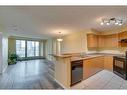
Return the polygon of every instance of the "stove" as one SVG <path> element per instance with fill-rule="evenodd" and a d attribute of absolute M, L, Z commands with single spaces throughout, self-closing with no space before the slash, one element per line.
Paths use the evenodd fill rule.
<path fill-rule="evenodd" d="M 113 72 L 124 79 L 127 80 L 127 57 L 125 56 L 114 56 L 113 59 Z M 127 51 L 126 54 L 127 56 Z"/>

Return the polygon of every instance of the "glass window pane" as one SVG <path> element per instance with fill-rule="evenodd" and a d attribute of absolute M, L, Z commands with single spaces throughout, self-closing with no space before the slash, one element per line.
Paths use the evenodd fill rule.
<path fill-rule="evenodd" d="M 30 57 L 39 56 L 39 42 L 35 41 L 27 41 L 27 57 Z"/>
<path fill-rule="evenodd" d="M 34 43 L 31 41 L 27 41 L 27 57 L 34 57 Z"/>
<path fill-rule="evenodd" d="M 32 57 L 39 56 L 39 51 L 40 53 L 39 48 L 39 42 L 37 41 L 27 41 L 27 49 L 26 53 L 25 54 L 26 44 L 25 40 L 16 40 L 16 54 L 20 56 L 21 57 L 25 57 L 25 55 L 27 52 L 27 57 Z"/>
<path fill-rule="evenodd" d="M 39 42 L 35 42 L 35 56 L 39 56 Z"/>
<path fill-rule="evenodd" d="M 23 40 L 16 40 L 16 54 L 20 57 L 25 57 L 25 41 Z"/>

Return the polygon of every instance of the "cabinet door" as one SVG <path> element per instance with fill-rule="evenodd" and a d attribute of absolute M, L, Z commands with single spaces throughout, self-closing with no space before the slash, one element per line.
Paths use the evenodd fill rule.
<path fill-rule="evenodd" d="M 118 34 L 118 38 L 119 40 L 123 39 L 127 39 L 127 31 L 123 31 L 125 32 L 122 32 Z M 127 47 L 127 43 L 125 42 L 119 42 L 119 47 Z"/>
<path fill-rule="evenodd" d="M 95 69 L 96 67 L 95 72 L 96 72 L 100 71 L 104 69 L 104 57 L 103 56 L 101 57 L 97 57 L 94 59 Z"/>
<path fill-rule="evenodd" d="M 88 48 L 98 47 L 96 46 L 98 46 L 97 42 L 98 44 L 97 37 L 98 39 L 97 35 L 93 34 L 87 34 L 87 44 Z"/>
<path fill-rule="evenodd" d="M 83 79 L 87 79 L 88 78 L 94 74 L 94 67 L 92 63 L 94 62 L 90 59 L 91 60 L 87 59 L 89 60 L 84 60 L 83 65 Z"/>
<path fill-rule="evenodd" d="M 111 71 L 113 71 L 113 56 L 105 56 L 104 59 L 104 69 Z"/>
<path fill-rule="evenodd" d="M 96 58 L 92 58 L 85 60 L 84 59 L 83 68 L 83 75 L 84 79 L 88 78 L 89 77 L 102 70 L 103 70 L 104 64 L 104 57 L 94 57 Z"/>
<path fill-rule="evenodd" d="M 114 34 L 110 35 L 106 35 L 105 37 L 105 41 L 104 44 L 105 42 L 105 47 L 109 47 L 107 48 L 114 47 L 118 47 L 118 34 Z"/>
<path fill-rule="evenodd" d="M 125 32 L 122 32 L 118 34 L 119 38 L 119 40 L 122 39 L 127 39 L 127 31 L 123 31 Z"/>
<path fill-rule="evenodd" d="M 101 48 L 105 47 L 105 36 L 103 35 L 98 35 L 98 47 Z"/>

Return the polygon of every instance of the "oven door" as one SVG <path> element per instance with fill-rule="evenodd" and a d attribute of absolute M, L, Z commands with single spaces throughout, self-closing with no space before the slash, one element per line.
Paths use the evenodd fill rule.
<path fill-rule="evenodd" d="M 124 58 L 114 57 L 113 64 L 113 72 L 123 78 L 126 79 L 126 60 Z"/>

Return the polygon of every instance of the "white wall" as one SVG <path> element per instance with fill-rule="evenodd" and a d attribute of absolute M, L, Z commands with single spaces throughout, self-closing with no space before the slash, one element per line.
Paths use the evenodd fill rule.
<path fill-rule="evenodd" d="M 2 33 L 0 31 L 0 73 L 2 73 L 2 60 L 3 62 L 2 53 Z"/>
<path fill-rule="evenodd" d="M 2 69 L 3 67 L 3 73 L 5 71 L 8 65 L 8 37 L 3 35 L 2 45 L 3 47 L 3 51 L 2 49 L 3 55 L 3 64 Z"/>
<path fill-rule="evenodd" d="M 43 44 L 44 46 L 43 41 L 41 41 L 40 44 L 40 51 L 41 51 L 40 55 L 43 56 L 44 56 L 44 55 L 43 49 L 44 50 Z"/>
<path fill-rule="evenodd" d="M 52 56 L 48 55 L 51 54 L 53 54 L 53 39 L 48 39 L 45 44 L 45 56 L 48 60 L 52 60 Z"/>
<path fill-rule="evenodd" d="M 87 35 L 85 34 L 90 33 L 94 31 L 88 30 L 83 30 L 85 31 L 77 32 L 64 36 L 63 39 L 63 41 L 61 43 L 61 47 L 59 47 L 59 44 L 57 40 L 55 39 L 57 38 L 52 39 L 48 39 L 46 42 L 46 48 L 45 46 L 46 50 L 45 48 L 46 56 L 46 58 L 50 60 L 52 59 L 50 55 L 47 54 L 59 54 L 59 51 L 60 50 L 61 50 L 60 52 L 63 53 L 77 53 L 84 52 L 88 52 L 87 45 Z"/>
<path fill-rule="evenodd" d="M 81 31 L 83 32 L 79 32 L 73 33 L 69 35 L 63 37 L 63 40 L 61 44 L 62 45 L 61 52 L 64 53 L 76 53 L 89 51 L 87 49 L 87 38 L 86 33 L 90 32 L 88 31 Z"/>
<path fill-rule="evenodd" d="M 8 60 L 7 62 L 8 58 L 8 37 L 0 32 L 0 47 L 1 45 L 0 50 L 0 73 L 4 72 L 6 69 L 8 65 Z"/>
<path fill-rule="evenodd" d="M 46 43 L 46 53 L 51 54 L 59 54 L 59 52 L 62 53 L 77 53 L 84 52 L 88 52 L 87 45 L 87 35 L 85 34 L 90 33 L 94 31 L 89 30 L 85 30 L 80 32 L 75 32 L 70 34 L 63 37 L 62 36 L 63 40 L 59 45 L 59 42 L 55 39 L 57 38 L 52 39 L 48 39 Z M 49 57 L 48 54 L 47 56 Z M 59 46 L 60 45 L 62 46 Z M 60 50 L 62 51 L 59 51 Z"/>

